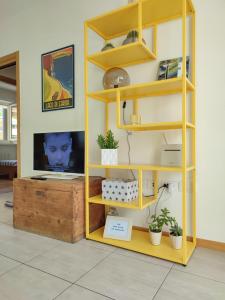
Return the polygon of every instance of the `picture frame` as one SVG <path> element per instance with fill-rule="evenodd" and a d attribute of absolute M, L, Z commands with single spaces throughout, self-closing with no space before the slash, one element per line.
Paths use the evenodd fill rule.
<path fill-rule="evenodd" d="M 159 64 L 158 76 L 158 80 L 164 80 L 173 78 L 177 78 L 182 76 L 182 57 L 180 57 L 178 58 L 170 59 L 162 61 Z M 186 77 L 189 78 L 190 60 L 189 56 L 187 56 L 186 59 Z"/>
<path fill-rule="evenodd" d="M 42 112 L 52 111 L 66 109 L 75 108 L 74 79 L 74 45 L 64 47 L 45 53 L 41 55 L 41 68 L 42 96 Z"/>
<path fill-rule="evenodd" d="M 120 240 L 129 241 L 131 240 L 132 232 L 132 220 L 128 218 L 115 216 L 107 216 L 103 237 L 106 238 Z"/>

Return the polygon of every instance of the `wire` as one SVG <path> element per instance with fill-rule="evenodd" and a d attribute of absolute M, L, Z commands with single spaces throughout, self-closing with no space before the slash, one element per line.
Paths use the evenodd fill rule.
<path fill-rule="evenodd" d="M 130 165 L 131 163 L 131 155 L 130 157 L 131 147 L 129 137 L 129 133 L 126 129 L 126 137 L 128 148 L 128 159 Z M 127 124 L 125 120 L 125 115 L 126 101 L 124 101 L 123 104 L 123 121 L 124 125 L 128 125 Z M 136 178 L 134 174 L 133 170 L 130 170 L 130 171 L 132 175 L 134 180 L 136 180 Z"/>
<path fill-rule="evenodd" d="M 156 205 L 155 206 L 155 214 L 156 216 L 158 206 L 161 198 L 166 188 L 167 187 L 163 186 L 159 188 L 158 191 L 162 188 L 164 188 L 161 193 L 159 197 Z M 146 219 L 146 221 L 149 225 L 151 213 L 151 209 L 149 205 L 148 210 L 148 215 Z"/>

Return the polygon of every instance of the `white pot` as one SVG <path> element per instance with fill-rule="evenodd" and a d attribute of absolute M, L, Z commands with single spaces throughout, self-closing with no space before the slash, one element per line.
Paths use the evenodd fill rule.
<path fill-rule="evenodd" d="M 161 240 L 162 232 L 156 233 L 158 232 L 153 232 L 149 231 L 151 241 L 153 245 L 160 245 Z"/>
<path fill-rule="evenodd" d="M 101 149 L 101 164 L 104 165 L 117 165 L 118 163 L 118 150 L 116 149 Z"/>
<path fill-rule="evenodd" d="M 178 236 L 170 235 L 170 240 L 171 238 L 172 245 L 174 249 L 181 249 L 182 247 L 182 236 Z"/>

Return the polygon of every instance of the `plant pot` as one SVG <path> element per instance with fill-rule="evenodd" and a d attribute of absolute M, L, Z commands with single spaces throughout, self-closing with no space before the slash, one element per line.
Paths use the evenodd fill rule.
<path fill-rule="evenodd" d="M 161 240 L 162 232 L 155 232 L 149 231 L 151 242 L 153 245 L 160 245 Z"/>
<path fill-rule="evenodd" d="M 170 235 L 170 240 L 171 238 L 172 245 L 174 249 L 181 249 L 182 247 L 182 236 L 178 236 Z"/>
<path fill-rule="evenodd" d="M 104 165 L 117 165 L 118 163 L 118 150 L 116 149 L 101 149 L 101 164 Z"/>

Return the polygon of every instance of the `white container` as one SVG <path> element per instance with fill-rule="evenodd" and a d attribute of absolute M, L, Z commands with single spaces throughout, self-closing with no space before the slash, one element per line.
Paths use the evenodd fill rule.
<path fill-rule="evenodd" d="M 116 149 L 101 149 L 101 164 L 104 165 L 117 165 L 118 163 L 118 150 Z"/>
<path fill-rule="evenodd" d="M 182 247 L 182 236 L 178 236 L 170 235 L 170 240 L 171 238 L 172 245 L 174 249 L 181 249 Z"/>
<path fill-rule="evenodd" d="M 162 232 L 155 232 L 149 231 L 151 242 L 152 244 L 156 246 L 159 245 L 160 245 L 162 234 Z"/>
<path fill-rule="evenodd" d="M 163 145 L 161 148 L 161 165 L 166 166 L 181 166 L 182 162 L 182 145 L 178 144 L 166 144 L 168 145 Z"/>
<path fill-rule="evenodd" d="M 102 197 L 104 200 L 108 200 L 124 202 L 130 202 L 136 200 L 138 197 L 138 181 L 136 180 L 131 180 L 111 179 L 107 179 L 102 181 Z"/>

